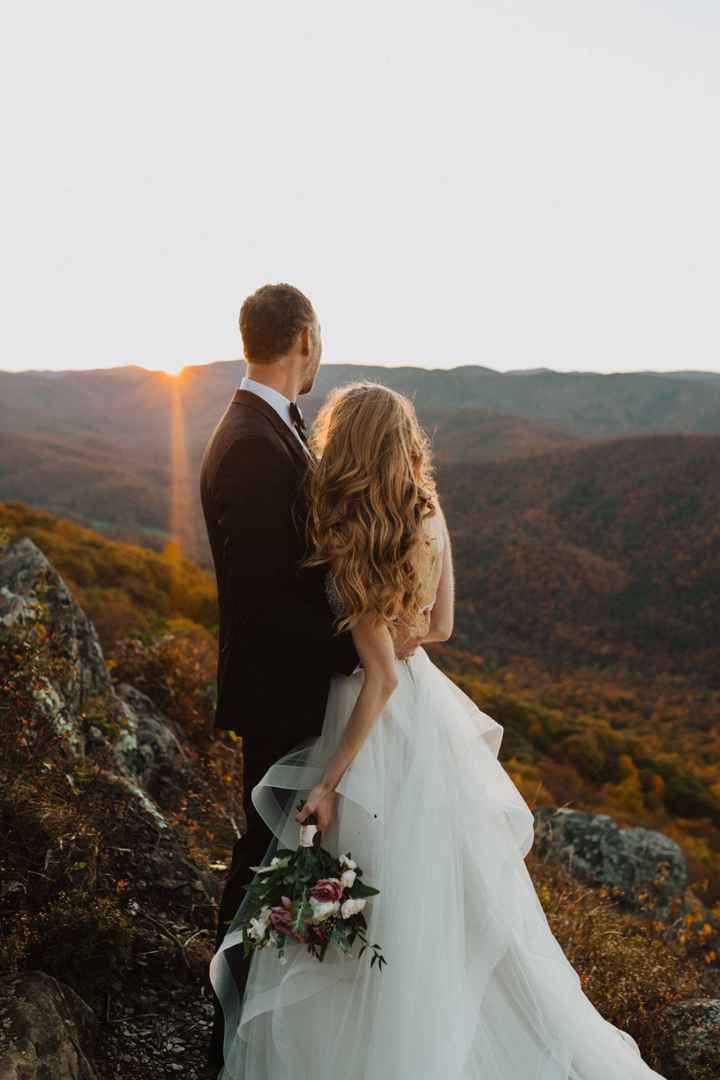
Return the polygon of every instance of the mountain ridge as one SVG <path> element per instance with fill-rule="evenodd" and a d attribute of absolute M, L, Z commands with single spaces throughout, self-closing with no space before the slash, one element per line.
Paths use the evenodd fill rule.
<path fill-rule="evenodd" d="M 473 364 L 449 369 L 328 364 L 321 366 L 313 392 L 303 399 L 311 415 L 330 388 L 358 379 L 377 380 L 412 397 L 419 411 L 466 408 L 472 405 L 488 411 L 537 420 L 577 436 L 597 437 L 646 432 L 720 433 L 720 375 L 680 377 L 658 373 L 561 373 L 544 369 L 517 374 L 496 372 Z M 134 367 L 63 372 L 59 377 L 44 374 L 0 372 L 0 423 L 6 432 L 46 432 L 100 431 L 104 425 L 111 425 L 120 441 L 134 440 L 147 429 L 165 429 L 173 402 L 181 401 L 190 433 L 205 431 L 206 438 L 244 374 L 245 364 L 239 360 L 187 366 L 178 377 Z"/>

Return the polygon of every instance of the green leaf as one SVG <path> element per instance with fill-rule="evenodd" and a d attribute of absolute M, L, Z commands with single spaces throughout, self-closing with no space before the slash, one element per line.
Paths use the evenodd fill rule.
<path fill-rule="evenodd" d="M 363 898 L 378 895 L 381 891 L 365 884 L 357 879 L 347 894 L 351 897 L 358 898 Z"/>

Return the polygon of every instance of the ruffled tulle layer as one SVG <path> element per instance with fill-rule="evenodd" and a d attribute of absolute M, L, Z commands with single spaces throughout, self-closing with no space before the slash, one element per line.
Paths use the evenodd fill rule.
<path fill-rule="evenodd" d="M 455 686 L 420 649 L 410 661 L 398 662 L 399 685 L 338 788 L 336 821 L 322 839 L 326 849 L 351 853 L 380 893 L 366 908 L 369 940 L 381 944 L 388 964 L 381 970 L 331 948 L 320 964 L 300 945 L 290 946 L 284 968 L 271 950 L 254 954 L 243 1000 L 239 998 L 232 975 L 233 949 L 238 949 L 238 932 L 232 925 L 211 966 L 211 978 L 226 1015 L 225 1080 L 486 1080 L 648 1080 L 659 1077 L 642 1060 L 633 1038 L 605 1021 L 583 993 L 578 976 L 553 937 L 523 860 L 533 842 L 533 815 L 497 759 L 503 729 Z M 295 805 L 319 779 L 349 717 L 364 675 L 334 678 L 321 737 L 277 761 L 252 792 L 253 803 L 276 837 L 266 861 L 278 846 L 296 847 Z"/>

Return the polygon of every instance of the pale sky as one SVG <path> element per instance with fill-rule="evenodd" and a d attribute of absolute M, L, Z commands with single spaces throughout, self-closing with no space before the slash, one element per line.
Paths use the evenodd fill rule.
<path fill-rule="evenodd" d="M 2 129 L 0 280 L 0 368 L 87 368 L 132 363 L 165 370 L 242 355 L 236 317 L 243 298 L 266 281 L 289 281 L 310 295 L 323 326 L 324 361 L 449 366 L 477 363 L 501 370 L 545 366 L 559 370 L 720 369 L 720 4 L 711 0 L 369 0 L 352 4 L 339 0 L 18 0 L 5 3 L 0 30 L 0 81 L 5 114 Z"/>

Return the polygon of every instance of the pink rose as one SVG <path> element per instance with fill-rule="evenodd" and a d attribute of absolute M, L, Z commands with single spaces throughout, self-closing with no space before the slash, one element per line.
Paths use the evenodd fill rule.
<path fill-rule="evenodd" d="M 270 916 L 270 924 L 275 931 L 281 934 L 287 935 L 291 934 L 292 912 L 285 906 L 276 906 L 271 909 Z"/>
<path fill-rule="evenodd" d="M 319 902 L 332 903 L 340 900 L 342 896 L 343 886 L 340 880 L 336 878 L 321 879 L 310 889 L 310 896 Z"/>

